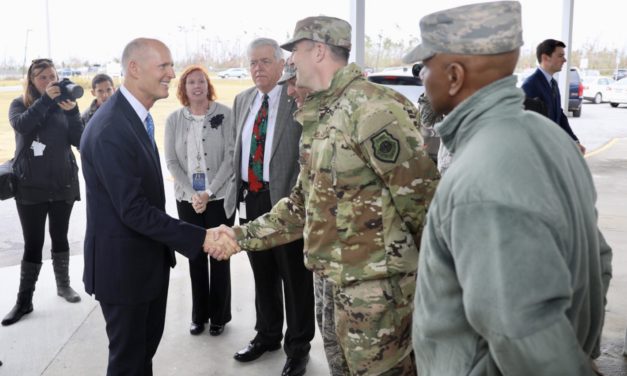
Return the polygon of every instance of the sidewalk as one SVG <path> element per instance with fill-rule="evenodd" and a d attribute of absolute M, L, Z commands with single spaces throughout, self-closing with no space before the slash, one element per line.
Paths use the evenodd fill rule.
<path fill-rule="evenodd" d="M 627 375 L 627 360 L 622 355 L 624 337 L 627 326 L 627 299 L 625 295 L 627 289 L 627 139 L 620 139 L 612 141 L 605 147 L 587 159 L 590 168 L 596 185 L 598 198 L 597 207 L 599 214 L 599 225 L 607 241 L 613 250 L 613 278 L 610 284 L 604 329 L 601 347 L 602 355 L 598 362 L 600 370 L 607 376 Z"/>
<path fill-rule="evenodd" d="M 72 248 L 71 269 L 72 284 L 84 299 L 78 304 L 67 303 L 57 296 L 49 253 L 42 269 L 34 299 L 35 310 L 15 325 L 0 328 L 0 359 L 5 363 L 0 369 L 0 376 L 60 375 L 105 375 L 107 360 L 107 342 L 103 317 L 97 302 L 85 294 L 81 280 L 83 261 L 80 237 L 84 228 L 84 216 L 84 202 L 80 202 L 74 209 L 70 243 Z M 254 285 L 247 257 L 238 254 L 231 262 L 233 319 L 220 337 L 212 337 L 206 332 L 199 336 L 191 336 L 188 331 L 191 311 L 191 301 L 187 262 L 183 256 L 177 256 L 178 263 L 171 275 L 166 324 L 162 341 L 154 360 L 154 375 L 218 375 L 223 376 L 238 375 L 275 376 L 280 374 L 286 357 L 282 350 L 266 354 L 256 361 L 248 364 L 236 362 L 232 355 L 254 337 Z M 614 275 L 608 296 L 607 313 L 602 345 L 603 354 L 599 362 L 601 370 L 608 376 L 627 375 L 627 363 L 621 354 L 627 319 L 627 300 L 624 295 L 627 289 L 627 139 L 621 139 L 587 158 L 597 187 L 600 226 L 614 253 Z M 0 245 L 7 253 L 20 254 L 21 238 L 17 216 L 12 214 L 13 202 L 0 202 L 0 217 L 5 227 L 1 235 L 10 239 L 0 239 Z M 0 315 L 7 313 L 14 303 L 19 280 L 19 265 L 0 267 Z M 317 332 L 312 344 L 307 376 L 329 375 L 320 337 Z M 166 181 L 169 214 L 175 213 L 171 183 Z"/>
<path fill-rule="evenodd" d="M 0 369 L 0 376 L 28 376 L 35 375 L 58 376 L 92 376 L 105 374 L 108 354 L 104 320 L 98 303 L 84 292 L 82 281 L 83 256 L 71 256 L 71 282 L 84 300 L 76 304 L 67 303 L 57 296 L 50 259 L 44 262 L 34 298 L 34 311 L 12 326 L 0 327 L 0 359 L 4 364 Z M 165 330 L 159 349 L 154 359 L 154 375 L 243 376 L 280 375 L 286 358 L 283 350 L 265 354 L 259 360 L 249 363 L 239 363 L 233 359 L 233 354 L 248 343 L 255 335 L 254 285 L 247 256 L 242 254 L 233 258 L 231 265 L 232 287 L 232 319 L 221 336 L 211 337 L 207 330 L 199 336 L 190 336 L 189 331 L 191 308 L 191 293 L 187 262 L 183 256 L 176 257 L 178 262 L 171 275 Z M 1 316 L 8 312 L 14 303 L 19 277 L 19 266 L 0 268 L 0 284 L 2 291 L 0 298 Z M 307 375 L 316 376 L 329 375 L 320 337 L 317 332 L 312 344 Z"/>
<path fill-rule="evenodd" d="M 42 267 L 33 300 L 34 311 L 15 324 L 7 327 L 0 326 L 0 359 L 4 364 L 0 369 L 0 376 L 90 376 L 105 375 L 108 353 L 104 319 L 97 301 L 84 293 L 82 243 L 85 230 L 85 203 L 84 199 L 74 204 L 68 236 L 72 255 L 70 265 L 71 284 L 83 298 L 78 304 L 67 303 L 57 296 L 50 256 L 50 243 L 47 235 L 44 246 Z M 254 282 L 248 258 L 245 254 L 236 255 L 231 261 L 232 299 L 232 319 L 221 336 L 213 337 L 206 331 L 198 336 L 189 335 L 189 326 L 191 319 L 191 291 L 187 259 L 177 253 L 177 266 L 171 271 L 165 329 L 159 348 L 153 360 L 154 376 L 182 376 L 279 376 L 287 358 L 283 350 L 267 353 L 252 363 L 240 363 L 233 359 L 234 353 L 247 345 L 255 336 Z M 19 266 L 23 244 L 20 226 L 14 200 L 0 201 L 0 318 L 6 314 L 14 304 L 19 283 Z M 310 360 L 307 367 L 307 376 L 323 376 L 329 374 L 320 336 L 316 328 L 316 335 L 311 344 Z M 166 178 L 165 187 L 167 201 L 166 212 L 176 217 L 176 209 L 172 181 Z"/>

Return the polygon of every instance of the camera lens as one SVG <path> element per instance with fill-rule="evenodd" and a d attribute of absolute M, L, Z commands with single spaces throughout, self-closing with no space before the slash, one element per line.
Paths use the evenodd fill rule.
<path fill-rule="evenodd" d="M 71 83 L 73 84 L 68 84 L 66 87 L 70 95 L 74 100 L 82 97 L 84 93 L 84 89 L 79 85 L 75 84 Z"/>

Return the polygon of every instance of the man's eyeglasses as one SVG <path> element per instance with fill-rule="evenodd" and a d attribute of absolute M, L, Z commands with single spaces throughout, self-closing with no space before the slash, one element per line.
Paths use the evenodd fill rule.
<path fill-rule="evenodd" d="M 250 68 L 251 69 L 252 69 L 258 66 L 263 66 L 261 67 L 267 68 L 268 67 L 276 61 L 270 59 L 264 58 L 265 59 L 257 60 L 251 60 L 249 64 Z"/>

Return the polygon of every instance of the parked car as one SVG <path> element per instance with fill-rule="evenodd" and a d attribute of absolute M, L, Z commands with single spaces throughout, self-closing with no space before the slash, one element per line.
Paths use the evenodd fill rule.
<path fill-rule="evenodd" d="M 599 70 L 593 69 L 581 69 L 580 71 L 580 75 L 583 77 L 599 76 L 601 75 Z"/>
<path fill-rule="evenodd" d="M 241 78 L 248 77 L 248 71 L 244 68 L 229 68 L 229 69 L 222 71 L 218 73 L 218 77 L 223 78 Z"/>
<path fill-rule="evenodd" d="M 588 76 L 586 77 L 582 77 L 583 89 L 583 98 L 596 104 L 602 103 L 603 101 L 607 101 L 607 96 L 610 84 L 614 82 L 610 77 L 602 76 Z"/>
<path fill-rule="evenodd" d="M 627 104 L 627 76 L 611 84 L 608 93 L 606 100 L 613 107 L 618 107 L 619 104 Z"/>
<path fill-rule="evenodd" d="M 70 68 L 60 68 L 62 69 L 58 70 L 58 74 L 59 78 L 68 78 L 72 76 L 78 76 L 82 73 L 79 70 Z"/>
<path fill-rule="evenodd" d="M 572 112 L 574 117 L 580 117 L 583 99 L 583 95 L 584 85 L 582 84 L 580 76 L 578 70 L 575 68 L 570 68 L 569 75 L 569 98 L 568 111 Z"/>
<path fill-rule="evenodd" d="M 417 105 L 418 99 L 425 90 L 422 81 L 418 78 L 413 76 L 412 71 L 412 66 L 408 67 L 401 67 L 393 69 L 386 69 L 383 71 L 369 74 L 367 78 L 370 81 L 374 83 L 380 84 L 393 89 L 407 97 L 416 107 Z"/>
<path fill-rule="evenodd" d="M 627 69 L 618 69 L 614 71 L 613 79 L 617 81 L 627 76 Z"/>

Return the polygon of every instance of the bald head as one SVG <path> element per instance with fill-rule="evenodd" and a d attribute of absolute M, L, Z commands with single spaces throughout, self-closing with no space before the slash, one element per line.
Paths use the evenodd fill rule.
<path fill-rule="evenodd" d="M 171 54 L 167 46 L 159 40 L 144 38 L 138 38 L 128 43 L 123 52 L 122 59 L 122 64 L 124 75 L 124 86 L 148 109 L 153 105 L 156 100 L 167 97 L 169 84 L 175 76 Z"/>
<path fill-rule="evenodd" d="M 496 81 L 513 74 L 519 55 L 519 48 L 509 52 L 492 55 L 474 55 L 438 54 L 424 61 L 426 66 L 421 72 L 428 97 L 431 101 L 435 111 L 440 114 L 447 114 L 451 111 L 460 103 L 482 88 Z"/>
<path fill-rule="evenodd" d="M 128 68 L 128 64 L 133 60 L 142 60 L 150 50 L 156 47 L 168 48 L 159 40 L 147 38 L 136 38 L 127 44 L 124 49 L 122 54 L 121 63 L 122 69 L 124 74 L 126 74 Z"/>

